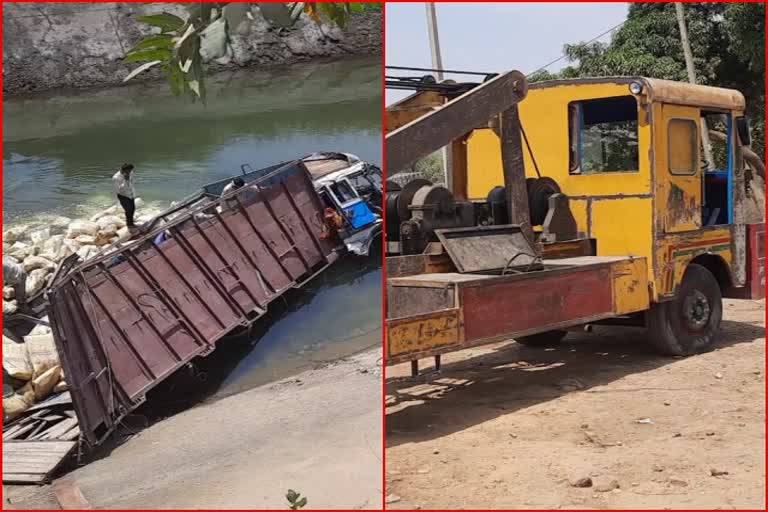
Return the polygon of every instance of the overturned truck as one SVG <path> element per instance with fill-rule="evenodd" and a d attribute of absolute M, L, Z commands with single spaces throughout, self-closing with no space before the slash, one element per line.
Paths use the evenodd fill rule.
<path fill-rule="evenodd" d="M 60 264 L 46 294 L 48 313 L 84 441 L 91 446 L 101 443 L 127 414 L 142 404 L 151 389 L 195 357 L 210 354 L 222 338 L 239 327 L 246 327 L 265 314 L 270 303 L 292 288 L 299 287 L 338 259 L 343 249 L 338 237 L 330 236 L 323 216 L 325 207 L 318 194 L 302 160 L 280 164 L 244 175 L 245 186 L 232 193 L 221 195 L 227 180 L 214 183 L 157 217 L 125 246 L 82 263 L 74 255 Z"/>

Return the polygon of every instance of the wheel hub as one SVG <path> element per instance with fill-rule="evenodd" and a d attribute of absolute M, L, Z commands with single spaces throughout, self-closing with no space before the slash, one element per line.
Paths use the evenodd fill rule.
<path fill-rule="evenodd" d="M 708 324 L 711 314 L 711 308 L 707 297 L 701 292 L 697 290 L 693 290 L 685 299 L 683 305 L 683 316 L 688 327 L 692 330 L 701 330 Z"/>

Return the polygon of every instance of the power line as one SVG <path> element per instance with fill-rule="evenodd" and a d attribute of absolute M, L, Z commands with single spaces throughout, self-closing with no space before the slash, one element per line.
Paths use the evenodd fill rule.
<path fill-rule="evenodd" d="M 627 20 L 625 20 L 620 23 L 613 27 L 612 27 L 583 44 L 589 44 L 596 41 L 601 38 L 607 34 L 624 25 Z M 540 71 L 542 71 L 565 58 L 567 56 L 564 51 L 563 54 L 558 58 L 527 74 L 529 76 Z"/>

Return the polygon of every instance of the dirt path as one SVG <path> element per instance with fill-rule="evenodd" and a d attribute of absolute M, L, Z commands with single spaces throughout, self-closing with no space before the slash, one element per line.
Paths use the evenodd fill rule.
<path fill-rule="evenodd" d="M 381 419 L 381 351 L 377 349 L 336 362 L 324 368 L 300 374 L 290 379 L 258 388 L 189 410 L 157 423 L 116 449 L 107 457 L 87 465 L 69 474 L 93 507 L 99 509 L 265 509 L 288 509 L 285 492 L 292 488 L 308 498 L 307 508 L 380 509 L 382 504 Z M 5 487 L 13 508 L 58 508 L 50 486 L 42 487 Z"/>
<path fill-rule="evenodd" d="M 595 334 L 572 333 L 558 349 L 536 349 L 505 342 L 443 356 L 442 373 L 414 380 L 409 378 L 410 365 L 387 368 L 387 492 L 390 509 L 425 508 L 702 509 L 765 509 L 765 302 L 729 301 L 725 305 L 724 333 L 715 351 L 690 358 L 663 358 L 652 355 L 644 346 L 642 329 L 601 328 Z M 589 477 L 593 486 L 581 488 L 571 485 Z"/>

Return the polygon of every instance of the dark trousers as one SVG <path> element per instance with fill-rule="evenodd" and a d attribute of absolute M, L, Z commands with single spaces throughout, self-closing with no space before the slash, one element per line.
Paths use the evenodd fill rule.
<path fill-rule="evenodd" d="M 126 221 L 127 227 L 134 227 L 135 199 L 124 196 L 118 194 L 117 197 L 121 205 L 125 212 Z"/>

